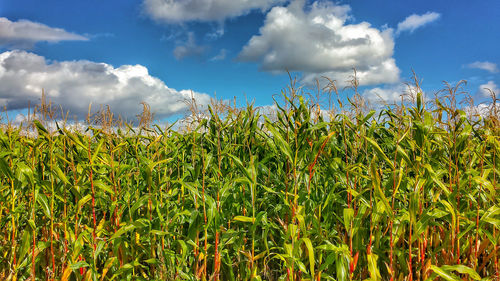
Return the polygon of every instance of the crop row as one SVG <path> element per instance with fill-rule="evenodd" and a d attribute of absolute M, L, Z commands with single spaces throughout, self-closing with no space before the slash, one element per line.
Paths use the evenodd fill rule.
<path fill-rule="evenodd" d="M 328 115 L 299 95 L 285 96 L 286 109 L 278 104 L 275 116 L 267 117 L 252 106 L 236 111 L 220 112 L 211 108 L 207 118 L 198 119 L 193 130 L 180 133 L 169 128 L 105 130 L 99 126 L 80 132 L 61 128 L 51 133 L 40 121 L 34 121 L 37 137 L 27 137 L 21 129 L 1 129 L 0 136 L 0 279 L 5 280 L 361 280 L 455 280 L 499 277 L 500 209 L 497 182 L 500 174 L 498 169 L 499 127 L 495 116 L 477 119 L 454 107 L 449 99 L 437 100 L 431 111 L 418 94 L 415 105 L 369 112 L 354 109 L 349 116 L 345 111 Z"/>

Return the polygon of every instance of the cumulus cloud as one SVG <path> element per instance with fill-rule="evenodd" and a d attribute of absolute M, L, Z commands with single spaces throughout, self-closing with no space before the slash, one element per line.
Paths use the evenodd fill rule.
<path fill-rule="evenodd" d="M 499 72 L 499 68 L 498 68 L 497 64 L 490 62 L 486 61 L 482 62 L 481 61 L 477 61 L 467 65 L 468 68 L 473 68 L 480 69 L 488 71 L 492 73 L 496 73 Z"/>
<path fill-rule="evenodd" d="M 194 35 L 191 31 L 188 34 L 188 38 L 186 42 L 182 44 L 177 46 L 173 51 L 174 56 L 177 60 L 181 60 L 186 57 L 193 56 L 199 56 L 203 54 L 205 50 L 205 46 L 200 46 L 196 43 Z"/>
<path fill-rule="evenodd" d="M 57 42 L 70 40 L 83 41 L 89 40 L 87 37 L 66 31 L 60 28 L 55 28 L 39 23 L 26 20 L 19 20 L 14 22 L 4 17 L 0 17 L 0 46 L 4 46 L 8 48 L 31 48 L 36 43 L 42 41 L 55 43 Z"/>
<path fill-rule="evenodd" d="M 399 86 L 381 88 L 383 87 L 377 87 L 365 90 L 362 95 L 370 102 L 377 102 L 391 104 L 396 102 L 401 101 L 401 96 L 405 95 L 405 88 L 401 85 L 397 85 Z"/>
<path fill-rule="evenodd" d="M 26 51 L 8 51 L 0 54 L 0 98 L 9 110 L 26 108 L 29 102 L 33 104 L 38 103 L 43 89 L 45 90 L 46 97 L 55 104 L 62 105 L 63 109 L 70 111 L 70 116 L 76 116 L 81 119 L 85 117 L 90 103 L 96 108 L 100 105 L 109 105 L 113 112 L 131 120 L 142 111 L 142 101 L 149 104 L 153 113 L 160 118 L 185 112 L 187 108 L 185 101 L 191 99 L 192 90 L 176 90 L 168 87 L 159 79 L 149 75 L 147 68 L 141 65 L 123 65 L 117 68 L 105 63 L 98 63 L 84 60 L 76 61 L 48 61 L 43 57 Z M 209 95 L 193 92 L 194 97 L 199 104 L 207 104 L 210 99 Z"/>
<path fill-rule="evenodd" d="M 192 21 L 223 21 L 228 18 L 232 18 L 246 14 L 252 10 L 257 9 L 266 10 L 276 4 L 284 2 L 286 0 L 144 0 L 143 5 L 144 11 L 155 20 L 170 23 L 176 23 Z"/>
<path fill-rule="evenodd" d="M 466 113 L 472 116 L 477 118 L 478 117 L 485 118 L 494 117 L 498 119 L 500 116 L 499 117 L 500 109 L 500 104 L 496 103 L 490 103 L 492 102 L 488 103 L 483 103 L 476 105 L 471 106 L 467 106 L 467 107 L 463 109 L 467 112 Z"/>
<path fill-rule="evenodd" d="M 362 96 L 368 101 L 373 104 L 380 103 L 378 104 L 389 105 L 399 103 L 403 100 L 403 101 L 408 102 L 406 101 L 414 102 L 417 96 L 418 92 L 421 92 L 424 100 L 427 100 L 426 93 L 416 87 L 412 85 L 402 84 L 393 84 L 391 85 L 386 85 L 383 87 L 378 87 L 367 89 L 363 91 Z"/>
<path fill-rule="evenodd" d="M 398 34 L 402 32 L 407 31 L 411 33 L 417 29 L 428 24 L 437 20 L 440 18 L 441 14 L 434 12 L 428 12 L 422 15 L 414 14 L 413 14 L 409 16 L 403 21 L 399 23 L 398 24 L 396 33 Z"/>
<path fill-rule="evenodd" d="M 489 81 L 485 84 L 480 85 L 478 91 L 482 96 L 486 97 L 490 97 L 491 95 L 491 91 L 498 95 L 500 94 L 500 90 L 497 84 L 493 81 Z"/>
<path fill-rule="evenodd" d="M 346 23 L 350 17 L 350 7 L 346 5 L 338 5 L 325 1 L 315 1 L 305 10 L 305 0 L 296 0 L 286 7 L 275 7 L 270 10 L 266 17 L 264 25 L 260 29 L 260 34 L 253 36 L 243 48 L 238 57 L 239 61 L 256 62 L 260 63 L 261 70 L 273 72 L 292 71 L 303 71 L 303 82 L 310 83 L 324 75 L 336 80 L 343 85 L 353 73 L 352 69 L 356 68 L 361 85 L 384 83 L 393 83 L 399 80 L 399 70 L 392 56 L 394 47 L 393 30 L 388 28 L 381 30 L 375 28 L 365 21 L 354 25 Z"/>
<path fill-rule="evenodd" d="M 372 85 L 386 83 L 394 83 L 399 81 L 399 77 L 400 71 L 392 57 L 375 65 L 365 65 L 360 67 L 356 66 L 356 76 L 360 86 Z M 324 77 L 336 80 L 338 86 L 346 87 L 350 85 L 350 81 L 353 77 L 353 69 L 336 70 L 318 73 L 313 73 L 305 72 L 301 80 L 304 83 L 308 85 L 314 85 L 317 80 L 322 81 Z"/>

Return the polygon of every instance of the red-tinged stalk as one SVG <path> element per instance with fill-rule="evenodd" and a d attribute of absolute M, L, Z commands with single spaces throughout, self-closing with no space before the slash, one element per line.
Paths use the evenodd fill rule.
<path fill-rule="evenodd" d="M 252 209 L 252 223 L 255 224 L 255 193 L 256 188 L 255 186 L 256 184 L 255 179 L 256 181 L 255 175 L 252 174 L 252 182 L 250 188 L 252 190 L 251 194 L 252 198 L 251 197 Z M 251 259 L 250 263 L 251 269 L 251 278 L 254 278 L 255 267 L 254 263 L 255 251 L 255 228 L 253 228 L 252 234 L 251 255 Z M 254 161 L 253 156 L 251 153 L 250 148 L 249 151 L 250 157 L 250 161 L 252 168 L 254 165 Z M 293 248 L 293 239 L 292 241 L 292 250 Z"/>
<path fill-rule="evenodd" d="M 294 134 L 295 150 L 293 162 L 293 173 L 294 195 L 294 202 L 292 212 L 292 222 L 295 226 L 297 223 L 297 216 L 296 218 L 298 207 L 298 181 L 296 161 L 298 158 L 298 129 L 296 125 L 294 128 Z M 300 228 L 297 227 L 296 237 L 292 236 L 291 246 L 293 254 L 295 247 L 295 241 L 300 239 Z M 253 218 L 255 219 L 255 194 L 253 194 L 252 199 Z M 252 266 L 253 268 L 254 244 L 254 237 L 255 233 L 253 233 L 252 242 Z M 294 270 L 294 263 L 292 263 L 292 272 L 293 280 L 298 280 Z M 251 156 L 252 166 L 253 164 L 253 157 Z"/>
<path fill-rule="evenodd" d="M 51 280 L 50 277 L 51 277 L 50 266 L 49 267 L 50 253 L 47 251 L 45 251 L 45 261 L 47 261 L 46 272 L 46 280 Z M 46 228 L 44 226 L 43 231 L 44 237 L 44 241 L 47 242 L 49 238 L 46 236 L 48 236 L 48 232 Z"/>
<path fill-rule="evenodd" d="M 36 225 L 35 223 L 35 227 L 32 231 L 32 250 L 31 248 L 32 254 L 32 267 L 31 278 L 32 280 L 36 280 L 35 278 L 36 274 L 35 269 L 36 269 L 35 258 L 36 238 Z M 35 190 L 35 185 L 36 184 L 32 183 L 32 195 L 31 199 L 32 203 L 32 208 L 31 217 L 35 222 L 35 209 L 36 205 Z M 30 148 L 30 154 L 32 157 L 31 167 L 32 171 L 35 171 L 35 162 L 36 156 L 32 148 Z"/>
<path fill-rule="evenodd" d="M 220 260 L 220 255 L 218 251 L 219 243 L 219 231 L 216 231 L 215 239 L 215 243 L 214 248 L 215 246 L 214 263 L 214 280 L 217 281 L 219 280 Z"/>
<path fill-rule="evenodd" d="M 474 247 L 474 258 L 475 256 L 474 263 L 474 268 L 476 269 L 478 265 L 478 261 L 479 243 L 479 221 L 480 201 L 480 194 L 479 196 L 478 194 L 477 199 L 476 222 L 476 233 Z M 485 152 L 486 146 L 484 143 L 481 155 L 480 170 L 480 175 L 483 175 L 483 171 Z M 483 192 L 483 188 L 482 181 L 479 186 L 480 186 L 480 188 L 479 192 Z"/>
<path fill-rule="evenodd" d="M 204 261 L 203 272 L 205 279 L 207 275 L 206 269 L 207 271 L 207 263 L 208 257 L 207 259 L 208 251 L 207 253 L 208 245 L 208 236 L 207 225 L 208 225 L 206 208 L 205 199 L 205 173 L 206 173 L 204 149 L 201 146 L 202 153 L 201 157 L 202 163 L 202 202 L 203 206 L 204 224 L 204 234 L 205 238 L 204 243 Z"/>
<path fill-rule="evenodd" d="M 393 188 L 392 192 L 391 201 L 392 216 L 390 219 L 389 227 L 390 235 L 390 264 L 389 269 L 390 267 L 390 281 L 394 281 L 394 275 L 395 277 L 394 268 L 394 263 L 393 259 L 394 251 L 393 225 L 395 214 L 394 208 L 395 206 L 395 200 L 397 184 L 396 177 L 397 171 L 396 173 L 397 153 L 397 148 L 399 145 L 399 139 L 396 143 L 396 148 L 394 152 L 393 167 L 394 167 L 393 174 Z M 400 129 L 398 125 L 396 137 L 397 136 L 398 140 L 399 138 L 400 133 Z"/>
<path fill-rule="evenodd" d="M 460 192 L 457 192 L 457 196 L 456 200 L 457 208 L 456 206 L 457 212 L 457 217 L 455 230 L 456 230 L 455 234 L 456 240 L 456 263 L 459 264 L 461 263 L 460 258 L 460 239 L 459 235 L 460 231 L 460 213 L 459 215 L 460 207 Z M 460 179 L 458 161 L 458 157 L 456 149 L 456 133 L 454 133 L 454 141 L 453 148 L 454 146 L 455 166 L 455 176 L 454 174 L 455 179 L 454 183 L 456 186 L 458 191 L 459 189 L 460 191 Z"/>
<path fill-rule="evenodd" d="M 109 145 L 110 161 L 110 166 L 111 172 L 110 174 L 111 182 L 113 186 L 113 194 L 112 199 L 115 206 L 114 205 L 112 216 L 112 220 L 111 224 L 113 225 L 114 232 L 116 233 L 119 227 L 118 216 L 118 209 L 117 200 L 118 194 L 116 180 L 114 163 L 115 159 L 114 151 L 113 147 L 112 142 L 110 139 L 108 145 Z"/>
<path fill-rule="evenodd" d="M 16 251 L 16 224 L 14 212 L 16 203 L 15 202 L 15 191 L 14 180 L 12 179 L 8 179 L 7 182 L 10 183 L 11 191 L 11 228 L 12 226 L 11 233 L 11 256 L 12 260 L 11 271 L 15 272 L 17 266 Z M 11 130 L 8 130 L 9 138 L 9 145 L 11 152 L 12 150 Z M 11 171 L 13 170 L 13 166 L 12 157 L 9 157 L 9 162 L 8 164 Z"/>
<path fill-rule="evenodd" d="M 310 185 L 315 172 L 314 168 L 318 160 L 326 145 L 331 137 L 335 132 L 331 132 L 322 144 L 318 152 L 315 157 L 313 162 L 309 165 L 309 178 L 308 185 L 307 189 L 309 195 L 310 193 Z M 311 149 L 312 147 L 312 142 L 311 144 Z"/>
<path fill-rule="evenodd" d="M 421 258 L 422 276 L 423 279 L 425 280 L 427 276 L 426 275 L 425 260 L 426 262 L 426 253 L 428 241 L 427 237 L 427 233 L 425 233 L 423 238 L 422 244 Z"/>
<path fill-rule="evenodd" d="M 497 280 L 500 280 L 500 269 L 498 259 L 498 253 L 500 249 L 500 247 L 498 243 L 494 246 L 494 259 L 495 275 Z M 497 191 L 496 184 L 496 146 L 494 146 L 493 153 L 493 171 L 495 171 L 493 174 L 493 180 L 492 184 L 493 186 L 493 190 Z M 496 229 L 494 226 L 493 231 L 493 237 L 497 237 L 496 234 Z"/>
<path fill-rule="evenodd" d="M 408 268 L 409 271 L 408 280 L 411 281 L 413 280 L 413 276 L 412 259 L 412 222 L 410 222 L 409 229 L 409 238 L 408 242 L 409 246 L 409 251 Z"/>
<path fill-rule="evenodd" d="M 451 163 L 452 163 L 451 155 L 451 151 L 448 151 L 448 172 L 449 188 L 450 192 L 453 192 L 453 180 Z M 451 246 L 450 253 L 454 253 L 454 247 L 455 243 L 454 236 L 454 232 L 450 231 L 450 237 L 451 243 L 450 248 Z M 448 142 L 448 146 L 451 146 L 451 144 L 452 143 Z"/>
<path fill-rule="evenodd" d="M 74 184 L 76 186 L 78 186 L 78 182 L 77 171 L 74 159 L 73 154 L 69 154 L 71 155 L 70 160 L 70 167 L 72 171 Z M 79 210 L 77 209 L 75 213 L 75 229 L 74 227 L 75 242 L 78 238 L 79 220 Z M 84 268 L 80 266 L 79 271 L 80 275 L 84 275 Z M 78 199 L 75 195 L 75 206 L 78 206 Z M 78 261 L 82 261 L 83 257 L 81 255 L 78 257 Z"/>
<path fill-rule="evenodd" d="M 50 164 L 50 170 L 51 198 L 51 203 L 50 210 L 51 214 L 50 225 L 50 246 L 52 265 L 52 271 L 51 280 L 54 280 L 56 273 L 55 259 L 54 246 L 53 247 L 54 241 L 53 242 L 54 232 L 54 207 L 55 199 L 54 201 L 55 195 L 54 185 L 53 164 L 54 166 L 53 160 L 54 162 L 53 155 L 53 142 L 52 138 L 49 138 L 50 148 L 50 160 L 49 158 Z"/>
<path fill-rule="evenodd" d="M 394 163 L 393 180 L 393 184 L 392 201 L 391 205 L 392 209 L 392 214 L 394 215 L 390 219 L 390 269 L 391 281 L 395 280 L 394 279 L 394 269 L 393 256 L 394 250 L 393 229 L 393 223 L 394 219 L 393 218 L 395 215 L 394 209 L 395 199 L 395 195 L 397 186 L 396 181 L 396 163 L 397 151 L 396 149 L 394 156 L 394 160 L 393 165 Z"/>
<path fill-rule="evenodd" d="M 219 280 L 220 263 L 219 242 L 219 229 L 217 225 L 216 227 L 215 242 L 214 248 L 215 246 L 214 263 L 214 280 L 217 281 Z M 218 171 L 216 175 L 219 182 L 220 182 L 221 172 L 221 159 L 222 161 L 221 155 L 220 130 L 220 124 L 218 124 L 217 129 L 217 153 L 218 167 Z M 218 184 L 217 187 L 217 204 L 216 206 L 217 214 L 220 215 L 220 189 Z M 217 120 L 220 120 L 218 116 L 217 115 Z"/>
<path fill-rule="evenodd" d="M 460 254 L 460 241 L 459 237 L 460 221 L 460 217 L 458 214 L 457 216 L 456 231 L 455 235 L 456 239 L 456 245 L 457 243 L 456 250 L 456 263 L 459 264 L 461 263 Z M 457 210 L 459 210 L 458 208 L 458 204 L 457 206 Z"/>
<path fill-rule="evenodd" d="M 153 169 L 152 170 L 148 172 L 150 173 L 148 176 L 147 182 L 148 196 L 149 194 L 148 201 L 148 206 L 147 204 L 148 214 L 149 220 L 152 221 L 152 211 L 151 186 L 152 179 Z M 149 155 L 148 156 L 148 159 L 152 159 L 154 162 L 154 158 Z M 148 154 L 151 154 L 150 153 L 150 151 L 148 149 Z"/>
<path fill-rule="evenodd" d="M 91 200 L 92 204 L 92 208 L 93 228 L 92 236 L 93 238 L 93 249 L 95 253 L 96 247 L 96 230 L 97 222 L 96 224 L 95 204 L 95 194 L 93 176 L 93 165 L 92 161 L 91 144 L 91 140 L 89 139 L 88 151 L 89 165 L 90 163 L 89 170 L 89 177 L 91 188 L 92 196 Z"/>
<path fill-rule="evenodd" d="M 69 239 L 67 235 L 68 234 L 67 229 L 67 189 L 65 184 L 64 189 L 64 197 L 63 218 L 64 224 L 63 222 L 64 234 L 64 259 L 63 270 L 66 268 L 67 264 L 66 264 L 68 252 L 69 252 L 68 245 L 68 241 Z M 63 149 L 64 155 L 67 155 L 66 144 L 66 139 L 64 139 L 63 144 Z M 69 171 L 69 167 L 65 168 L 66 172 Z"/>
<path fill-rule="evenodd" d="M 195 249 L 195 273 L 198 279 L 199 277 L 200 279 L 200 252 L 199 231 L 197 228 L 196 232 L 195 241 L 196 246 Z M 191 159 L 191 163 L 194 168 L 196 164 L 196 134 L 192 134 L 193 138 L 192 144 Z M 195 210 L 198 210 L 199 206 L 198 201 L 196 196 L 194 196 L 194 200 Z M 185 196 L 182 196 L 182 200 L 183 202 L 182 206 L 184 206 L 184 200 Z M 183 175 L 184 173 L 184 167 L 182 173 Z M 183 153 L 183 157 L 184 159 L 184 155 Z"/>
<path fill-rule="evenodd" d="M 348 150 L 347 145 L 346 130 L 345 117 L 342 119 L 343 123 L 343 139 L 344 145 L 345 161 L 345 165 L 346 187 L 347 191 L 348 189 L 347 196 L 347 204 L 348 208 L 351 208 L 351 192 L 349 191 L 350 187 L 349 170 L 348 164 L 349 166 L 348 157 Z M 353 256 L 352 235 L 352 221 L 350 227 L 350 228 L 347 234 L 349 238 L 349 249 L 351 260 Z M 352 271 L 350 274 L 350 278 L 352 278 Z"/>
<path fill-rule="evenodd" d="M 468 264 L 473 267 L 473 261 L 472 259 L 474 246 L 473 245 L 473 237 L 469 236 L 468 240 L 469 245 L 468 260 Z M 469 165 L 471 165 L 470 169 L 472 170 L 472 156 L 471 141 L 469 140 L 467 144 L 468 146 L 467 151 L 468 149 L 468 161 Z M 468 180 L 468 190 L 472 192 L 472 177 L 471 173 L 469 173 Z M 469 199 L 469 209 L 472 210 L 473 208 L 473 201 Z M 471 138 L 470 135 L 469 138 Z"/>
<path fill-rule="evenodd" d="M 393 251 L 394 247 L 393 234 L 393 219 L 391 219 L 390 224 L 390 268 L 390 273 L 391 277 L 390 280 L 393 281 L 394 279 L 394 274 L 393 257 Z"/>
<path fill-rule="evenodd" d="M 348 159 L 348 151 L 347 147 L 346 130 L 345 120 L 343 120 L 343 136 L 344 140 L 345 160 L 345 164 L 346 184 L 346 188 L 349 189 L 350 187 L 349 177 L 348 164 L 349 166 Z M 347 192 L 347 200 L 348 208 L 351 208 L 351 193 L 349 192 Z"/>
<path fill-rule="evenodd" d="M 13 270 L 15 270 L 17 266 L 16 251 L 16 225 L 14 212 L 15 210 L 15 198 L 14 181 L 10 179 L 11 187 L 11 214 L 12 212 L 11 219 L 12 231 L 11 235 L 12 235 L 11 240 L 12 266 Z"/>
<path fill-rule="evenodd" d="M 354 278 L 353 277 L 353 272 L 355 271 L 357 264 L 359 256 L 359 252 L 357 252 L 352 258 L 352 263 L 351 261 L 349 265 L 350 275 L 350 279 Z"/>
<path fill-rule="evenodd" d="M 285 182 L 285 202 L 286 200 L 291 207 L 292 205 L 288 197 L 289 185 L 289 181 L 288 176 L 290 173 L 290 164 L 288 160 L 287 159 L 286 166 L 286 171 L 285 175 L 286 175 L 284 180 Z M 286 217 L 285 219 L 285 223 L 288 224 L 289 222 L 289 221 Z M 293 211 L 292 213 L 292 218 L 293 216 Z"/>

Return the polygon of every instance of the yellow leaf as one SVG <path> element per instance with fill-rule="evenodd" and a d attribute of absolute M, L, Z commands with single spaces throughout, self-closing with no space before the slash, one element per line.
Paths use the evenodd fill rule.
<path fill-rule="evenodd" d="M 72 272 L 73 271 L 69 268 L 71 267 L 66 267 L 63 272 L 62 276 L 61 277 L 61 281 L 67 281 L 70 276 Z"/>

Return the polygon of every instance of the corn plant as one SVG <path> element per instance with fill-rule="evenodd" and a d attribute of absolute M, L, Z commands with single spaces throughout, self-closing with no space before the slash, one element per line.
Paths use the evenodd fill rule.
<path fill-rule="evenodd" d="M 355 82 L 352 87 L 355 93 L 347 105 L 340 100 L 326 115 L 319 100 L 312 103 L 293 82 L 283 93 L 283 102 L 276 102 L 274 116 L 268 116 L 252 105 L 238 109 L 213 102 L 204 117 L 194 118 L 190 130 L 181 131 L 150 125 L 152 120 L 143 114 L 139 128 L 124 125 L 116 127 L 108 110 L 99 124 L 89 123 L 85 132 L 61 127 L 51 131 L 43 117 L 32 121 L 36 135 L 27 133 L 26 128 L 4 127 L 0 131 L 0 259 L 1 280 L 387 280 L 491 280 L 499 277 L 500 207 L 497 184 L 498 178 L 499 123 L 496 111 L 479 117 L 470 114 L 457 103 L 460 85 L 448 88 L 429 103 L 418 90 L 412 100 L 374 111 L 362 106 Z M 338 92 L 335 83 L 331 81 L 326 93 Z"/>

